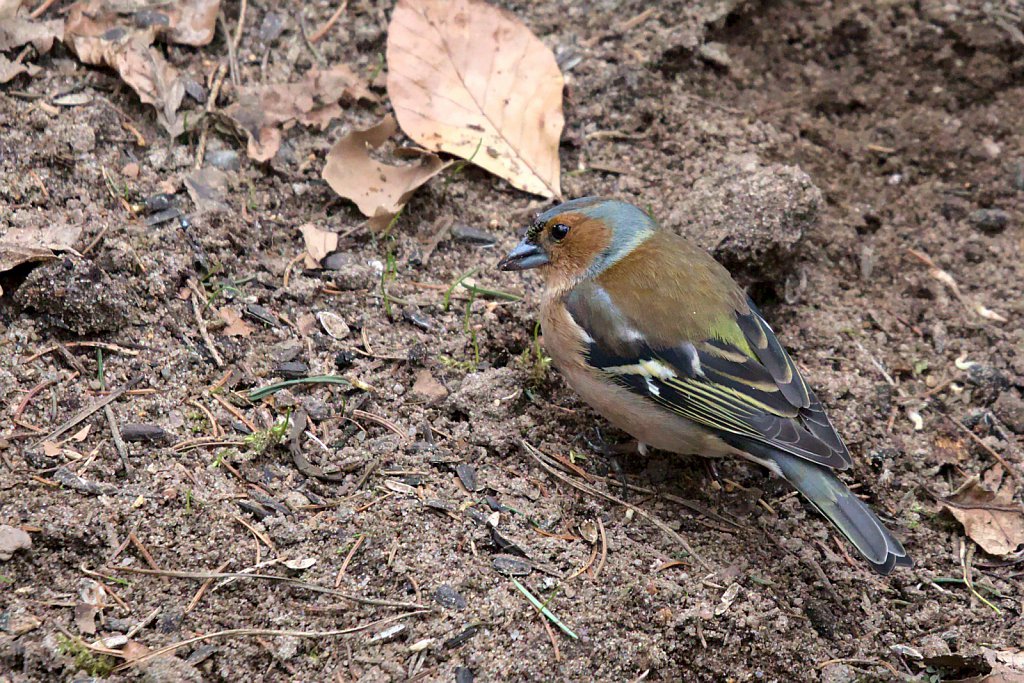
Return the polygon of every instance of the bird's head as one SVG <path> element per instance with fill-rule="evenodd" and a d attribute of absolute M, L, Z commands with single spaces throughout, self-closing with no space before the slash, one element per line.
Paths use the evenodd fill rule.
<path fill-rule="evenodd" d="M 639 208 L 621 201 L 597 197 L 586 197 L 565 202 L 538 215 L 535 221 L 528 227 L 522 241 L 497 265 L 501 270 L 514 271 L 539 268 L 547 280 L 577 281 L 596 276 L 628 254 L 657 230 L 654 221 Z"/>

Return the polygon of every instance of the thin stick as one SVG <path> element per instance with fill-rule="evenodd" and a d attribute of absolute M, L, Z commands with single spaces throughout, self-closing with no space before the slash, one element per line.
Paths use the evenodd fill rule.
<path fill-rule="evenodd" d="M 158 572 L 161 571 L 159 567 L 156 563 L 153 557 L 148 550 L 134 532 L 129 533 L 129 539 L 143 557 L 147 563 L 153 570 Z"/>
<path fill-rule="evenodd" d="M 328 33 L 344 12 L 347 7 L 348 0 L 342 0 L 337 9 L 321 27 L 309 36 L 310 43 L 316 43 L 324 37 Z"/>
<path fill-rule="evenodd" d="M 80 347 L 101 348 L 105 350 L 116 352 L 122 355 L 133 357 L 140 355 L 138 351 L 122 347 L 115 344 L 102 342 L 80 341 L 74 341 L 70 342 L 66 342 L 62 345 L 68 348 Z M 43 356 L 58 350 L 58 345 L 55 344 L 40 351 L 24 359 L 22 362 L 26 364 L 35 360 Z"/>
<path fill-rule="evenodd" d="M 54 440 L 74 427 L 92 415 L 119 398 L 142 379 L 141 374 L 108 395 L 100 399 L 89 406 L 81 410 L 74 416 L 56 429 L 37 441 L 33 448 L 38 448 L 42 442 Z"/>
<path fill-rule="evenodd" d="M 211 424 L 211 429 L 213 438 L 218 438 L 222 436 L 222 433 L 211 411 L 197 400 L 193 399 L 188 403 L 200 410 Z"/>
<path fill-rule="evenodd" d="M 686 539 L 663 522 L 645 511 L 618 498 L 583 483 L 576 481 L 560 472 L 545 461 L 546 456 L 540 451 L 525 441 L 520 441 L 527 453 L 552 475 L 573 487 L 590 495 L 604 499 L 632 510 L 646 519 L 678 543 L 707 570 L 713 572 L 715 571 L 703 558 L 691 549 Z"/>
<path fill-rule="evenodd" d="M 244 424 L 253 432 L 259 431 L 255 424 L 242 414 L 241 411 L 231 404 L 228 401 L 218 394 L 211 394 L 214 399 L 219 403 L 230 413 Z"/>
<path fill-rule="evenodd" d="M 262 636 L 316 638 L 323 638 L 350 635 L 398 621 L 409 617 L 427 613 L 431 610 L 420 610 L 390 617 L 365 624 L 345 629 L 326 631 L 304 631 L 244 628 L 223 630 L 183 640 L 178 642 L 152 651 L 138 658 L 115 667 L 113 671 L 119 672 L 196 643 L 213 639 L 237 636 Z"/>
<path fill-rule="evenodd" d="M 184 612 L 186 614 L 192 611 L 198 604 L 215 579 L 214 576 L 205 580 L 185 609 Z M 214 573 L 221 573 L 230 564 L 230 560 L 224 562 L 216 568 Z"/>
<path fill-rule="evenodd" d="M 943 413 L 943 417 L 960 430 L 966 434 L 978 445 L 998 461 L 1018 485 L 1022 482 L 1015 470 L 1002 456 L 989 446 L 979 437 L 963 424 L 948 415 Z"/>
<path fill-rule="evenodd" d="M 29 19 L 37 19 L 41 16 L 54 4 L 55 4 L 56 0 L 43 0 L 45 1 L 29 14 Z"/>
<path fill-rule="evenodd" d="M 596 579 L 604 567 L 607 557 L 607 545 L 605 528 L 602 521 L 599 516 L 596 519 L 600 534 L 601 546 L 601 550 L 600 559 L 597 566 L 594 570 L 593 577 Z"/>
<path fill-rule="evenodd" d="M 199 303 L 200 296 L 197 285 L 190 281 L 189 286 L 193 294 L 191 301 L 193 311 L 200 334 L 216 365 L 219 369 L 224 366 L 224 362 L 216 348 L 210 335 L 206 324 L 201 314 Z"/>
<path fill-rule="evenodd" d="M 129 456 L 127 448 L 122 436 L 113 411 L 110 405 L 106 405 L 104 410 L 111 432 L 114 443 L 124 469 L 126 477 L 130 480 L 134 477 L 134 470 L 129 460 Z"/>
<path fill-rule="evenodd" d="M 179 571 L 171 570 L 153 570 L 131 567 L 104 567 L 107 571 L 148 575 L 176 578 L 205 580 L 210 579 L 256 579 L 282 583 L 313 592 L 326 594 L 348 600 L 355 603 L 383 607 L 389 607 L 401 609 L 424 610 L 430 609 L 427 605 L 369 598 L 364 597 L 302 581 L 291 577 L 241 572 L 220 573 Z"/>
<path fill-rule="evenodd" d="M 356 419 L 364 419 L 385 427 L 399 436 L 405 441 L 410 441 L 409 435 L 401 430 L 399 426 L 393 422 L 382 417 L 362 410 L 357 409 L 352 411 L 352 417 Z"/>
<path fill-rule="evenodd" d="M 354 555 L 364 541 L 366 537 L 365 535 L 360 535 L 347 554 L 342 564 L 336 577 L 334 586 L 336 589 L 340 587 L 342 579 Z"/>
<path fill-rule="evenodd" d="M 242 518 L 236 515 L 232 514 L 232 518 L 250 531 L 254 536 L 271 550 L 277 554 L 277 548 L 269 538 L 264 534 L 260 532 L 254 527 Z"/>

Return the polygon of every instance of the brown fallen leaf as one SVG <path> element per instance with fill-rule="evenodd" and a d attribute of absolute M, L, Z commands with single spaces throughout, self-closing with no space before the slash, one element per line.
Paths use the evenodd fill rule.
<path fill-rule="evenodd" d="M 281 142 L 281 125 L 294 121 L 323 129 L 342 112 L 338 101 L 377 100 L 364 81 L 345 65 L 339 64 L 325 70 L 311 69 L 302 81 L 246 88 L 241 91 L 237 102 L 226 108 L 223 113 L 236 123 L 247 135 L 249 140 L 247 150 L 249 157 L 258 161 L 267 161 L 276 154 Z"/>
<path fill-rule="evenodd" d="M 563 78 L 551 50 L 511 13 L 478 0 L 399 0 L 389 25 L 387 44 L 387 89 L 402 131 L 429 150 L 455 154 L 509 181 L 514 187 L 546 197 L 560 197 L 559 141 L 564 122 L 562 110 Z"/>
<path fill-rule="evenodd" d="M 408 201 L 414 191 L 444 169 L 447 164 L 434 154 L 424 153 L 420 163 L 400 166 L 385 164 L 371 157 L 369 152 L 379 148 L 398 130 L 394 117 L 388 116 L 370 129 L 354 131 L 338 140 L 328 153 L 322 177 L 336 193 L 354 202 L 362 213 L 371 219 L 371 226 L 377 229 L 385 227 L 390 220 Z"/>
<path fill-rule="evenodd" d="M 0 273 L 10 270 L 22 264 L 50 260 L 56 257 L 54 252 L 70 250 L 81 234 L 82 228 L 64 224 L 48 224 L 36 227 L 13 227 L 0 235 Z M 2 288 L 0 288 L 0 295 L 4 294 Z"/>
<path fill-rule="evenodd" d="M 7 59 L 4 55 L 0 54 L 0 85 L 10 81 L 20 74 L 29 72 L 29 67 L 23 64 L 19 61 L 12 61 Z"/>
<path fill-rule="evenodd" d="M 139 642 L 129 640 L 121 650 L 121 653 L 126 662 L 133 662 L 142 658 L 150 653 L 151 649 L 145 645 Z"/>
<path fill-rule="evenodd" d="M 0 52 L 9 50 L 31 43 L 39 54 L 43 54 L 49 51 L 52 47 L 54 40 L 62 38 L 64 31 L 64 22 L 59 19 L 44 21 L 33 21 L 27 18 L 11 16 L 4 19 L 0 14 Z"/>
<path fill-rule="evenodd" d="M 158 32 L 153 26 L 140 30 L 131 31 L 120 25 L 118 15 L 109 11 L 102 0 L 82 0 L 71 7 L 65 29 L 64 40 L 81 61 L 88 64 L 109 66 L 133 89 L 142 101 L 155 107 L 159 121 L 173 137 L 184 132 L 184 123 L 177 113 L 185 92 L 184 83 L 175 67 L 166 61 L 160 52 L 151 46 Z"/>
<path fill-rule="evenodd" d="M 1013 500 L 1014 487 L 1012 478 L 1003 478 L 999 467 L 998 477 L 986 488 L 977 476 L 970 478 L 951 495 L 941 501 L 943 508 L 949 511 L 963 526 L 966 534 L 986 552 L 993 555 L 1004 555 L 1014 552 L 1024 541 L 1024 506 Z"/>
<path fill-rule="evenodd" d="M 225 336 L 247 337 L 254 331 L 253 327 L 246 323 L 238 312 L 231 307 L 225 306 L 218 310 L 218 314 L 226 324 L 222 331 Z"/>
<path fill-rule="evenodd" d="M 23 3 L 23 0 L 0 0 L 0 19 L 3 19 L 15 16 Z"/>
<path fill-rule="evenodd" d="M 307 252 L 305 260 L 305 266 L 310 269 L 321 268 L 321 260 L 338 248 L 338 234 L 318 228 L 313 223 L 306 223 L 299 228 L 303 236 Z"/>

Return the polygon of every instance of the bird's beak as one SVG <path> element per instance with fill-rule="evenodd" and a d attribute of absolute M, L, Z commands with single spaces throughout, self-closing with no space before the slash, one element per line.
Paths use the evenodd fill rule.
<path fill-rule="evenodd" d="M 549 258 L 539 246 L 523 239 L 509 254 L 498 263 L 498 269 L 505 271 L 520 271 L 539 267 L 550 263 Z"/>

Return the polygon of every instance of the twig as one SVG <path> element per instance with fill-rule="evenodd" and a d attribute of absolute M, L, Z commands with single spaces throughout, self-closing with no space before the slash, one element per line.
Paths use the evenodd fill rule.
<path fill-rule="evenodd" d="M 134 532 L 129 533 L 129 541 L 133 544 L 143 557 L 152 570 L 159 572 L 161 570 L 148 550 Z"/>
<path fill-rule="evenodd" d="M 431 610 L 420 610 L 390 617 L 365 624 L 345 629 L 325 631 L 305 631 L 245 628 L 223 630 L 183 640 L 167 646 L 153 650 L 138 658 L 115 667 L 112 671 L 119 672 L 173 652 L 198 642 L 214 639 L 238 636 L 264 636 L 314 638 L 323 638 L 350 635 L 398 621 L 410 617 L 427 613 Z"/>
<path fill-rule="evenodd" d="M 86 255 L 96 247 L 106 234 L 109 228 L 109 224 L 106 224 L 88 245 L 80 252 L 83 256 Z"/>
<path fill-rule="evenodd" d="M 600 534 L 601 546 L 601 550 L 600 559 L 597 566 L 594 570 L 593 577 L 596 579 L 604 567 L 607 557 L 607 545 L 605 528 L 602 521 L 599 516 L 596 519 Z"/>
<path fill-rule="evenodd" d="M 55 4 L 56 0 L 44 0 L 38 7 L 29 14 L 29 19 L 37 19 L 41 16 L 54 4 Z"/>
<path fill-rule="evenodd" d="M 277 549 L 273 542 L 264 534 L 260 532 L 254 527 L 242 518 L 240 516 L 232 514 L 233 519 L 249 530 L 256 538 L 274 552 L 277 553 Z"/>
<path fill-rule="evenodd" d="M 192 291 L 191 303 L 199 332 L 216 365 L 219 368 L 224 366 L 224 361 L 217 350 L 209 333 L 206 323 L 202 317 L 199 305 L 199 300 L 200 296 L 197 285 L 190 280 L 188 285 Z"/>
<path fill-rule="evenodd" d="M 410 441 L 409 435 L 401 430 L 399 426 L 393 422 L 385 418 L 359 409 L 352 411 L 352 417 L 355 419 L 364 419 L 385 427 L 395 433 L 405 441 Z"/>
<path fill-rule="evenodd" d="M 82 341 L 76 341 L 72 342 L 66 342 L 62 345 L 69 348 L 81 347 L 100 348 L 108 351 L 112 351 L 127 356 L 134 357 L 139 355 L 138 351 L 130 349 L 114 344 L 102 342 Z M 22 363 L 27 364 L 43 356 L 58 350 L 58 345 L 55 344 L 40 351 L 24 359 Z"/>
<path fill-rule="evenodd" d="M 212 437 L 217 438 L 222 436 L 221 430 L 212 413 L 205 405 L 201 404 L 198 400 L 193 399 L 188 402 L 189 404 L 198 409 L 203 413 L 211 425 Z"/>
<path fill-rule="evenodd" d="M 989 446 L 979 437 L 967 427 L 943 412 L 943 417 L 952 424 L 967 435 L 978 445 L 982 448 L 1002 465 L 1004 469 L 1014 480 L 1019 485 L 1021 481 L 1013 466 L 1009 463 L 997 452 Z"/>
<path fill-rule="evenodd" d="M 141 380 L 143 376 L 139 375 L 108 395 L 98 400 L 89 406 L 81 410 L 69 420 L 36 442 L 33 448 L 38 448 L 42 442 L 54 440 L 109 404 L 114 402 Z"/>
<path fill-rule="evenodd" d="M 240 81 L 238 73 L 238 67 L 236 49 L 233 39 L 227 25 L 223 11 L 218 15 L 218 22 L 225 37 L 225 41 L 228 51 L 230 74 L 232 83 L 237 89 L 240 85 Z"/>
<path fill-rule="evenodd" d="M 232 42 L 235 49 L 237 52 L 243 33 L 243 31 L 246 15 L 248 0 L 241 0 L 238 20 L 234 37 Z"/>
<path fill-rule="evenodd" d="M 231 414 L 244 424 L 248 428 L 253 432 L 259 431 L 255 424 L 244 415 L 238 408 L 234 406 L 219 394 L 210 394 L 214 399 Z"/>
<path fill-rule="evenodd" d="M 609 501 L 627 508 L 646 519 L 664 533 L 682 546 L 684 550 L 696 559 L 698 563 L 708 571 L 715 571 L 702 557 L 690 548 L 688 542 L 681 535 L 659 519 L 643 510 L 620 499 L 581 482 L 576 481 L 560 472 L 545 461 L 546 456 L 540 451 L 525 441 L 520 441 L 529 455 L 534 459 L 548 472 L 557 478 L 573 487 L 590 495 Z"/>
<path fill-rule="evenodd" d="M 134 477 L 134 471 L 129 459 L 129 454 L 125 443 L 123 439 L 115 416 L 113 410 L 110 405 L 105 405 L 104 410 L 115 446 L 121 461 L 127 479 L 130 480 Z"/>
<path fill-rule="evenodd" d="M 209 127 L 206 117 L 210 115 L 216 107 L 216 101 L 219 96 L 220 91 L 227 72 L 227 65 L 222 61 L 215 71 L 210 91 L 208 95 L 204 113 L 204 119 L 202 128 L 196 151 L 196 159 L 193 167 L 198 170 L 202 167 L 206 151 Z"/>
<path fill-rule="evenodd" d="M 348 600 L 355 603 L 374 606 L 418 610 L 430 610 L 428 606 L 417 603 L 409 603 L 368 598 L 302 581 L 291 577 L 241 572 L 224 573 L 165 570 L 158 571 L 132 567 L 105 567 L 109 571 L 123 573 L 129 573 L 198 580 L 215 579 L 257 579 L 288 584 L 295 587 Z"/>
<path fill-rule="evenodd" d="M 205 580 L 185 609 L 184 612 L 186 614 L 192 611 L 198 604 L 215 579 L 213 576 Z M 224 562 L 215 569 L 214 573 L 221 573 L 230 564 L 230 560 Z"/>
<path fill-rule="evenodd" d="M 324 37 L 331 29 L 347 8 L 348 0 L 342 0 L 335 11 L 322 26 L 309 37 L 309 42 L 315 44 Z"/>
<path fill-rule="evenodd" d="M 355 542 L 347 554 L 340 568 L 336 577 L 334 586 L 336 589 L 340 587 L 342 579 L 354 555 L 367 536 L 361 534 Z"/>

